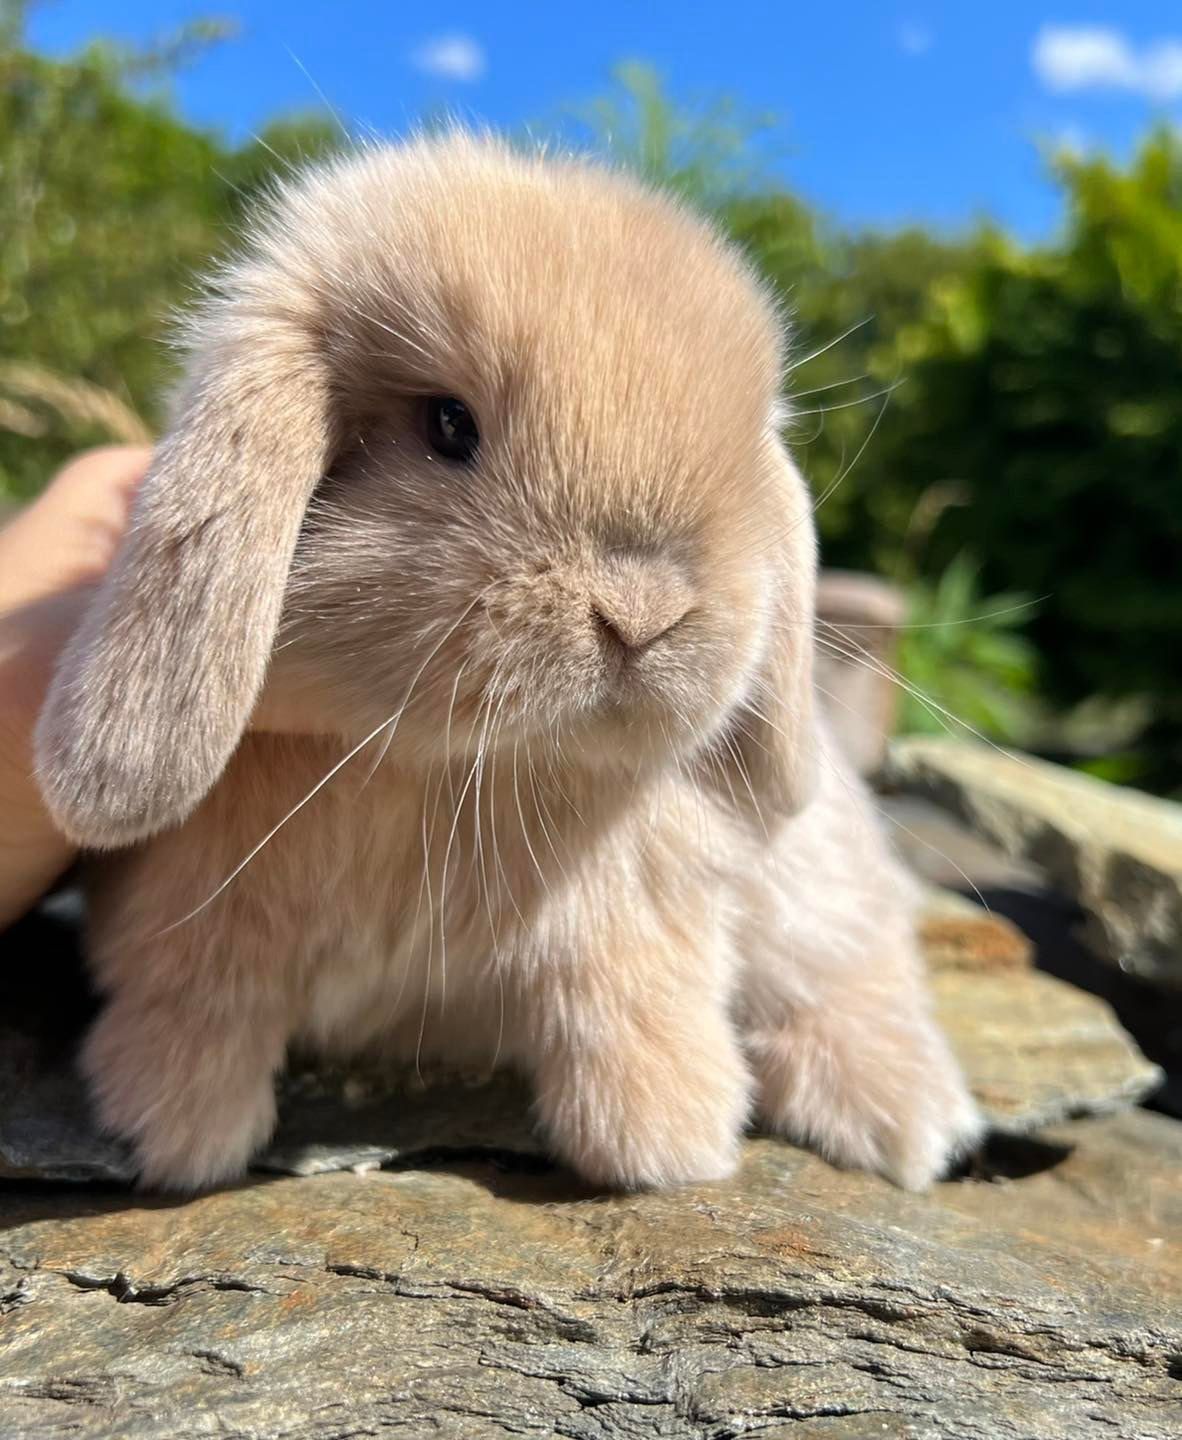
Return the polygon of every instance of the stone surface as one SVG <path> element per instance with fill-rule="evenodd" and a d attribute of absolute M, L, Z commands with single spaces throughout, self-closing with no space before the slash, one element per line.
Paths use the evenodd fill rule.
<path fill-rule="evenodd" d="M 915 1440 L 1168 1440 L 1182 1411 L 1182 1124 L 1138 1109 L 1015 1134 L 1071 1114 L 1127 1105 L 1154 1076 L 1101 1001 L 1031 969 L 1029 945 L 1014 925 L 956 896 L 932 894 L 923 927 L 940 1011 L 998 1131 L 962 1178 L 915 1197 L 868 1175 L 844 1173 L 783 1142 L 752 1137 L 733 1181 L 661 1195 L 594 1195 L 545 1160 L 527 1123 L 527 1096 L 507 1078 L 485 1086 L 297 1070 L 284 1082 L 282 1128 L 248 1184 L 185 1201 L 138 1195 L 123 1184 L 45 1184 L 44 1178 L 120 1181 L 131 1170 L 122 1149 L 93 1135 L 69 1062 L 92 1006 L 77 962 L 73 913 L 36 915 L 0 940 L 0 1178 L 0 1338 L 0 1434 L 7 1440 L 164 1440 L 212 1434 L 230 1440 L 328 1440 L 390 1431 L 463 1440 L 528 1435 L 588 1440 L 911 1437 Z"/>
<path fill-rule="evenodd" d="M 459 1437 L 783 1437 L 845 1440 L 880 1435 L 928 1440 L 1167 1439 L 1176 1435 L 1182 1397 L 1182 1276 L 1175 1241 L 1182 1227 L 1182 1125 L 1141 1111 L 1104 1120 L 1078 1122 L 994 1159 L 993 1178 L 946 1183 L 927 1196 L 908 1195 L 770 1140 L 751 1140 L 736 1180 L 659 1196 L 605 1197 L 582 1192 L 563 1171 L 519 1172 L 513 1162 L 440 1162 L 436 1168 L 264 1180 L 210 1196 L 173 1204 L 109 1190 L 7 1186 L 0 1191 L 0 1429 L 19 1440 L 165 1440 L 209 1434 L 239 1440 L 325 1440 L 384 1432 Z"/>
<path fill-rule="evenodd" d="M 960 966 L 936 971 L 932 977 L 937 1013 L 970 1080 L 972 1091 L 994 1130 L 1023 1135 L 1074 1116 L 1105 1113 L 1138 1103 L 1159 1086 L 1163 1072 L 1145 1058 L 1105 1002 L 1054 977 L 1028 969 L 971 971 Z"/>
<path fill-rule="evenodd" d="M 926 891 L 919 929 L 920 937 L 929 967 L 933 971 L 959 970 L 982 971 L 989 974 L 1025 970 L 1032 965 L 1035 948 L 1020 928 L 1005 917 L 992 912 L 983 905 L 956 892 L 933 886 Z"/>
<path fill-rule="evenodd" d="M 970 830 L 963 822 L 930 801 L 896 791 L 876 795 L 877 807 L 894 848 L 909 869 L 930 885 L 968 892 L 999 888 L 1040 889 L 1046 881 L 1034 866 L 1007 858 L 998 847 Z"/>
<path fill-rule="evenodd" d="M 960 741 L 908 738 L 894 743 L 885 772 L 889 784 L 939 802 L 1012 855 L 1038 865 L 1052 886 L 1078 901 L 1089 917 L 1088 940 L 1095 952 L 1143 980 L 1175 990 L 1182 989 L 1182 807 L 1043 762 Z"/>
<path fill-rule="evenodd" d="M 1163 1074 L 1145 1058 L 1104 1000 L 1032 968 L 1033 946 L 1014 923 L 955 893 L 933 889 L 928 895 L 920 927 L 939 1018 L 969 1078 L 973 1093 L 994 1130 L 1021 1135 L 1074 1116 L 1106 1113 L 1138 1102 L 1157 1088 Z"/>

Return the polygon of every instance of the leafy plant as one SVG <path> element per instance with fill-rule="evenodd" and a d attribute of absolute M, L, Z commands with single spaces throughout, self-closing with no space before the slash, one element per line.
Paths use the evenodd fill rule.
<path fill-rule="evenodd" d="M 1036 691 L 1038 660 L 1036 649 L 1020 632 L 1034 608 L 1030 598 L 1017 592 L 982 595 L 979 566 L 966 552 L 958 555 L 935 581 L 918 581 L 909 589 L 907 626 L 901 631 L 896 665 L 905 683 L 900 712 L 901 731 L 968 735 L 975 732 L 1019 746 L 1029 743 L 1039 718 Z"/>
<path fill-rule="evenodd" d="M 565 128 L 574 130 L 575 138 L 608 155 L 652 183 L 672 190 L 703 208 L 712 209 L 767 182 L 766 142 L 776 127 L 772 115 L 747 113 L 728 97 L 716 98 L 696 107 L 680 107 L 671 100 L 659 71 L 644 63 L 629 60 L 614 68 L 610 92 L 570 111 Z"/>
<path fill-rule="evenodd" d="M 8 3 L 0 12 L 0 168 L 5 190 L 0 212 L 0 330 L 6 364 L 0 376 L 0 497 L 20 498 L 36 491 L 64 458 L 79 447 L 127 434 L 127 416 L 139 416 L 151 428 L 174 364 L 167 343 L 171 317 L 193 294 L 194 277 L 226 246 L 233 220 L 252 191 L 299 153 L 319 153 L 330 141 L 321 118 L 282 121 L 239 150 L 177 117 L 164 84 L 175 67 L 224 35 L 225 26 L 202 21 L 145 52 L 97 44 L 66 60 L 47 59 L 23 48 L 22 7 Z"/>

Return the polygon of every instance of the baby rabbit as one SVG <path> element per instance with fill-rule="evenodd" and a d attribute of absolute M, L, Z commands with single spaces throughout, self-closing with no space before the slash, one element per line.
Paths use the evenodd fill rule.
<path fill-rule="evenodd" d="M 495 141 L 455 134 L 339 159 L 283 185 L 191 326 L 188 374 L 111 572 L 61 662 L 38 727 L 38 774 L 61 829 L 94 851 L 89 953 L 105 1002 L 82 1060 L 102 1122 L 134 1143 L 145 1184 L 190 1190 L 239 1176 L 276 1121 L 272 1082 L 289 1046 L 517 1068 L 530 1078 L 549 1145 L 590 1182 L 627 1188 L 712 1180 L 731 1174 L 748 1119 L 911 1188 L 928 1185 L 978 1134 L 978 1116 L 931 1016 L 912 930 L 910 886 L 879 838 L 865 794 L 827 738 L 812 692 L 814 533 L 809 496 L 776 431 L 783 361 L 777 313 L 742 258 L 702 221 L 634 181 L 578 160 L 522 155 Z"/>

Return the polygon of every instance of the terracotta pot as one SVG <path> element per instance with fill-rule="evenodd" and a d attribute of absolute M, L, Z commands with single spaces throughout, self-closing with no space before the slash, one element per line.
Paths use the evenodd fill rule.
<path fill-rule="evenodd" d="M 838 570 L 823 570 L 819 576 L 817 598 L 817 632 L 819 640 L 829 642 L 818 646 L 816 673 L 822 700 L 839 743 L 860 773 L 869 774 L 880 768 L 895 723 L 899 689 L 889 674 L 893 669 L 899 629 L 906 616 L 906 601 L 898 587 L 870 575 Z"/>

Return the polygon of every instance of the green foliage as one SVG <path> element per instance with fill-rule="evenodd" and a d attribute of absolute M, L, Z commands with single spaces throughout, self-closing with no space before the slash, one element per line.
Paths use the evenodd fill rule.
<path fill-rule="evenodd" d="M 919 581 L 909 588 L 908 623 L 900 636 L 897 665 L 908 686 L 901 698 L 900 729 L 923 733 L 976 732 L 1020 746 L 1030 744 L 1038 717 L 1035 699 L 1037 652 L 1020 632 L 1035 605 L 1020 593 L 981 595 L 978 564 L 966 554 L 957 556 L 934 582 Z"/>
<path fill-rule="evenodd" d="M 223 29 L 207 23 L 191 27 L 151 52 L 132 54 L 99 44 L 64 62 L 36 56 L 20 46 L 19 13 L 10 6 L 0 33 L 0 169 L 5 181 L 0 217 L 0 497 L 32 494 L 73 449 L 108 438 L 131 438 L 136 415 L 153 424 L 172 364 L 166 341 L 171 316 L 191 295 L 195 277 L 224 246 L 243 199 L 298 153 L 320 153 L 328 142 L 323 121 L 288 121 L 271 128 L 257 141 L 236 151 L 178 119 L 165 94 L 148 92 L 196 48 L 216 41 Z M 105 394 L 109 403 L 88 403 Z"/>
<path fill-rule="evenodd" d="M 643 63 L 632 61 L 617 66 L 613 73 L 613 91 L 572 112 L 577 138 L 584 138 L 650 182 L 669 188 L 703 209 L 714 209 L 734 197 L 748 193 L 766 177 L 762 143 L 775 126 L 771 116 L 746 114 L 729 98 L 716 99 L 700 109 L 679 109 L 669 100 L 659 73 Z"/>
<path fill-rule="evenodd" d="M 1167 789 L 1182 778 L 1182 671 L 1172 654 L 1182 621 L 1182 142 L 1169 130 L 1152 135 L 1125 169 L 1099 157 L 1054 160 L 1066 203 L 1066 224 L 1056 243 L 1028 250 L 987 227 L 955 239 L 921 231 L 847 234 L 774 179 L 769 117 L 747 115 L 728 101 L 684 111 L 671 104 L 652 70 L 623 66 L 611 95 L 580 112 L 582 136 L 710 213 L 747 250 L 781 300 L 791 324 L 788 435 L 814 488 L 826 561 L 889 575 L 909 588 L 915 609 L 900 659 L 909 681 L 979 730 L 1016 740 L 1035 722 L 1034 691 L 1064 713 L 1099 695 L 1099 714 L 1138 714 L 1141 738 L 1113 729 L 1118 773 Z M 171 314 L 191 297 L 195 276 L 223 251 L 249 198 L 290 166 L 339 144 L 336 126 L 321 114 L 280 119 L 240 149 L 179 119 L 166 91 L 169 74 L 227 33 L 220 21 L 190 27 L 146 53 L 95 45 L 64 62 L 35 55 L 22 43 L 23 4 L 0 0 L 0 335 L 0 500 L 29 494 L 81 443 L 149 432 L 173 366 L 166 342 Z M 1044 597 L 1036 608 L 995 615 L 1017 591 Z M 909 700 L 907 724 L 935 723 Z M 1105 747 L 1088 741 L 1093 766 Z"/>
<path fill-rule="evenodd" d="M 935 485 L 955 483 L 964 501 L 942 513 L 925 550 L 924 569 L 934 574 L 966 545 L 984 558 L 983 581 L 989 587 L 1019 587 L 1047 595 L 1030 629 L 1042 657 L 1041 682 L 1052 702 L 1070 706 L 1090 695 L 1142 697 L 1148 701 L 1155 747 L 1174 753 L 1182 727 L 1182 672 L 1174 656 L 1182 619 L 1182 412 L 1178 400 L 1182 345 L 1182 143 L 1170 131 L 1151 135 L 1126 172 L 1102 158 L 1061 160 L 1056 170 L 1069 198 L 1068 221 L 1060 243 L 1028 253 L 998 241 L 933 291 L 928 314 L 899 337 L 899 353 L 909 378 L 878 453 L 903 504 Z"/>

